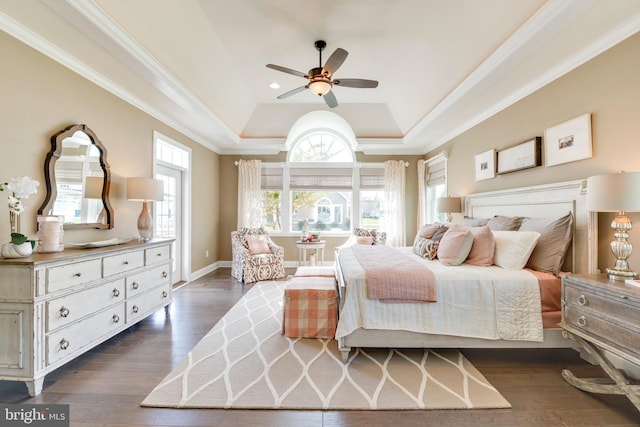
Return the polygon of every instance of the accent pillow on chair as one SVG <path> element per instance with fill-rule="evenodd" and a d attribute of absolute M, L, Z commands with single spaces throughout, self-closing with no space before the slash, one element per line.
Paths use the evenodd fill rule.
<path fill-rule="evenodd" d="M 244 235 L 251 255 L 267 254 L 271 252 L 267 241 L 267 237 L 264 235 L 255 234 L 253 235 Z"/>

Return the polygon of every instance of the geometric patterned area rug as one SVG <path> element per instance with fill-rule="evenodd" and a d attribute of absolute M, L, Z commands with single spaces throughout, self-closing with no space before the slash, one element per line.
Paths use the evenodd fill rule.
<path fill-rule="evenodd" d="M 144 400 L 141 406 L 180 408 L 287 409 L 326 410 L 385 410 L 507 408 L 512 407 L 471 363 L 458 350 L 386 349 L 359 349 L 352 351 L 348 363 L 343 363 L 335 340 L 299 338 L 289 338 L 281 334 L 283 298 L 286 281 L 269 281 L 255 284 Z"/>

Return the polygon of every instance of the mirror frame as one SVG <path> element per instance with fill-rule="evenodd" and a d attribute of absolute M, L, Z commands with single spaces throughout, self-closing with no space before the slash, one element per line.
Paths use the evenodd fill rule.
<path fill-rule="evenodd" d="M 109 199 L 109 195 L 111 180 L 110 167 L 107 161 L 107 153 L 106 149 L 96 135 L 89 127 L 84 124 L 77 124 L 69 126 L 51 137 L 51 151 L 47 154 L 44 165 L 44 173 L 46 189 L 46 196 L 44 202 L 37 211 L 38 215 L 48 215 L 52 212 L 57 195 L 57 190 L 55 174 L 55 164 L 61 155 L 62 149 L 62 141 L 66 138 L 72 136 L 75 132 L 80 131 L 84 132 L 89 138 L 92 144 L 97 147 L 100 152 L 99 162 L 103 172 L 103 180 L 102 200 L 106 215 L 106 223 L 65 223 L 63 226 L 65 230 L 93 228 L 100 229 L 112 229 L 114 226 L 114 214 Z"/>

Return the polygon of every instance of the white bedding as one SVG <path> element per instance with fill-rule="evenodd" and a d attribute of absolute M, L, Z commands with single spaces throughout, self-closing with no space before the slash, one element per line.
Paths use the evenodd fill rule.
<path fill-rule="evenodd" d="M 426 264 L 436 275 L 438 301 L 434 303 L 387 303 L 366 298 L 366 285 L 365 274 L 351 248 L 342 248 L 339 254 L 339 263 L 346 285 L 335 339 L 344 337 L 359 328 L 372 329 L 401 330 L 424 333 L 480 338 L 494 340 L 498 339 L 543 342 L 543 332 L 539 286 L 535 276 L 525 270 L 506 270 L 497 266 L 483 267 L 464 264 L 455 267 L 442 265 L 437 261 L 430 261 L 413 254 L 412 247 L 394 248 Z"/>

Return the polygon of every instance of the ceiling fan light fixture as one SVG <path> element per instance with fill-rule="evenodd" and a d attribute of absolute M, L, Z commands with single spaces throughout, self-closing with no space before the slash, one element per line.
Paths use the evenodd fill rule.
<path fill-rule="evenodd" d="M 329 81 L 323 80 L 315 80 L 317 81 L 312 81 L 309 85 L 309 89 L 315 94 L 319 96 L 323 96 L 324 95 L 330 91 L 332 87 L 332 85 Z"/>

